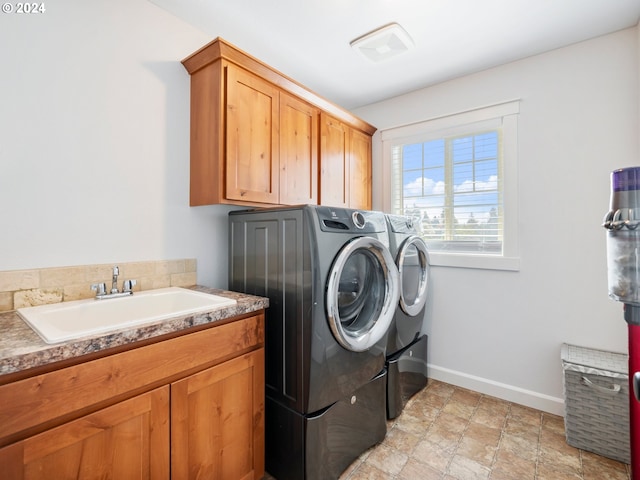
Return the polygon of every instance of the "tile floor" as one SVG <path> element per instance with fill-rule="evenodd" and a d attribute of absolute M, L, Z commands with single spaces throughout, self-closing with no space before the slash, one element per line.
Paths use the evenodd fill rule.
<path fill-rule="evenodd" d="M 339 480 L 552 480 L 629 480 L 629 466 L 592 453 L 568 446 L 565 439 L 563 418 L 430 379 L 428 386 L 410 400 L 401 415 L 388 423 L 388 432 L 384 441 L 361 455 L 343 474 Z"/>

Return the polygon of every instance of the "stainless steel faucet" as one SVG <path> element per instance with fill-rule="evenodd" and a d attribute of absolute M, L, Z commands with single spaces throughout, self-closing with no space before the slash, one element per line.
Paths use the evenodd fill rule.
<path fill-rule="evenodd" d="M 92 284 L 91 289 L 97 292 L 95 298 L 99 300 L 104 299 L 115 298 L 132 295 L 134 293 L 132 289 L 137 284 L 137 280 L 125 280 L 123 283 L 122 291 L 119 291 L 117 285 L 119 273 L 120 274 L 118 266 L 114 266 L 112 270 L 112 286 L 109 294 L 107 292 L 105 283 Z"/>
<path fill-rule="evenodd" d="M 112 283 L 111 294 L 118 293 L 119 293 L 117 285 L 117 282 L 119 274 L 119 269 L 118 265 L 113 267 L 112 279 Z"/>

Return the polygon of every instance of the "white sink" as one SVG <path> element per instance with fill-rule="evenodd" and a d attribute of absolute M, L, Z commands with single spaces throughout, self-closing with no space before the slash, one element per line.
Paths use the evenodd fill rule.
<path fill-rule="evenodd" d="M 180 316 L 211 311 L 236 304 L 236 300 L 197 291 L 176 287 L 158 289 L 138 292 L 126 297 L 96 300 L 95 298 L 33 307 L 20 308 L 16 312 L 48 343 L 56 343 L 72 339 L 145 324 Z"/>

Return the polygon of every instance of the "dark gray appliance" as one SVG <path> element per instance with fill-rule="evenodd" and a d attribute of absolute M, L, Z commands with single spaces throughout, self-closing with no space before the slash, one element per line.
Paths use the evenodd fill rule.
<path fill-rule="evenodd" d="M 265 419 L 266 449 L 266 470 L 279 480 L 321 479 L 338 478 L 345 468 L 368 448 L 382 440 L 386 434 L 385 382 L 385 351 L 388 330 L 399 298 L 399 274 L 389 250 L 385 218 L 382 213 L 314 206 L 291 207 L 229 212 L 229 243 L 230 249 L 229 286 L 231 290 L 268 297 L 270 301 L 266 314 L 266 415 Z"/>
<path fill-rule="evenodd" d="M 408 399 L 424 388 L 428 382 L 427 369 L 427 350 L 428 336 L 422 333 L 429 283 L 429 259 L 426 245 L 410 217 L 386 214 L 390 241 L 390 250 L 395 259 L 400 277 L 400 299 L 389 331 L 386 354 L 387 382 L 387 415 L 389 419 L 396 418 L 402 411 Z"/>

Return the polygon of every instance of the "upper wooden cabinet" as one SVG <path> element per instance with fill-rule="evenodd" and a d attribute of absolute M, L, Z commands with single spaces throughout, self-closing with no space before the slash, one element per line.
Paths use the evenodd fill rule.
<path fill-rule="evenodd" d="M 321 204 L 339 207 L 349 207 L 349 128 L 342 122 L 323 113 L 321 124 L 321 176 L 320 180 L 321 198 Z"/>
<path fill-rule="evenodd" d="M 349 204 L 351 208 L 370 210 L 372 206 L 372 167 L 371 163 L 372 153 L 372 137 L 358 130 L 351 128 L 349 131 L 349 177 L 350 181 L 349 198 Z"/>
<path fill-rule="evenodd" d="M 321 158 L 320 183 L 320 204 L 344 207 L 367 210 L 371 209 L 371 136 L 351 127 L 328 115 L 323 113 L 321 117 L 321 141 L 320 154 Z"/>
<path fill-rule="evenodd" d="M 371 137 L 376 129 L 352 114 L 317 95 L 293 80 L 221 39 L 218 38 L 182 61 L 191 76 L 191 169 L 190 202 L 191 206 L 222 203 L 241 205 L 316 204 L 368 208 L 371 204 Z M 343 129 L 346 136 L 341 147 L 338 132 L 325 132 L 324 120 L 326 116 Z M 340 179 L 342 188 L 328 189 L 329 184 Z M 369 143 L 368 150 L 361 145 L 366 138 Z M 341 156 L 339 171 L 335 170 Z"/>
<path fill-rule="evenodd" d="M 242 69 L 229 64 L 226 68 L 226 180 L 226 198 L 230 200 L 279 204 L 279 155 L 278 151 L 279 113 L 279 91 L 273 85 Z"/>
<path fill-rule="evenodd" d="M 320 113 L 318 109 L 287 93 L 280 92 L 280 173 L 279 177 L 280 185 L 280 204 L 314 204 L 318 202 L 318 129 Z"/>

